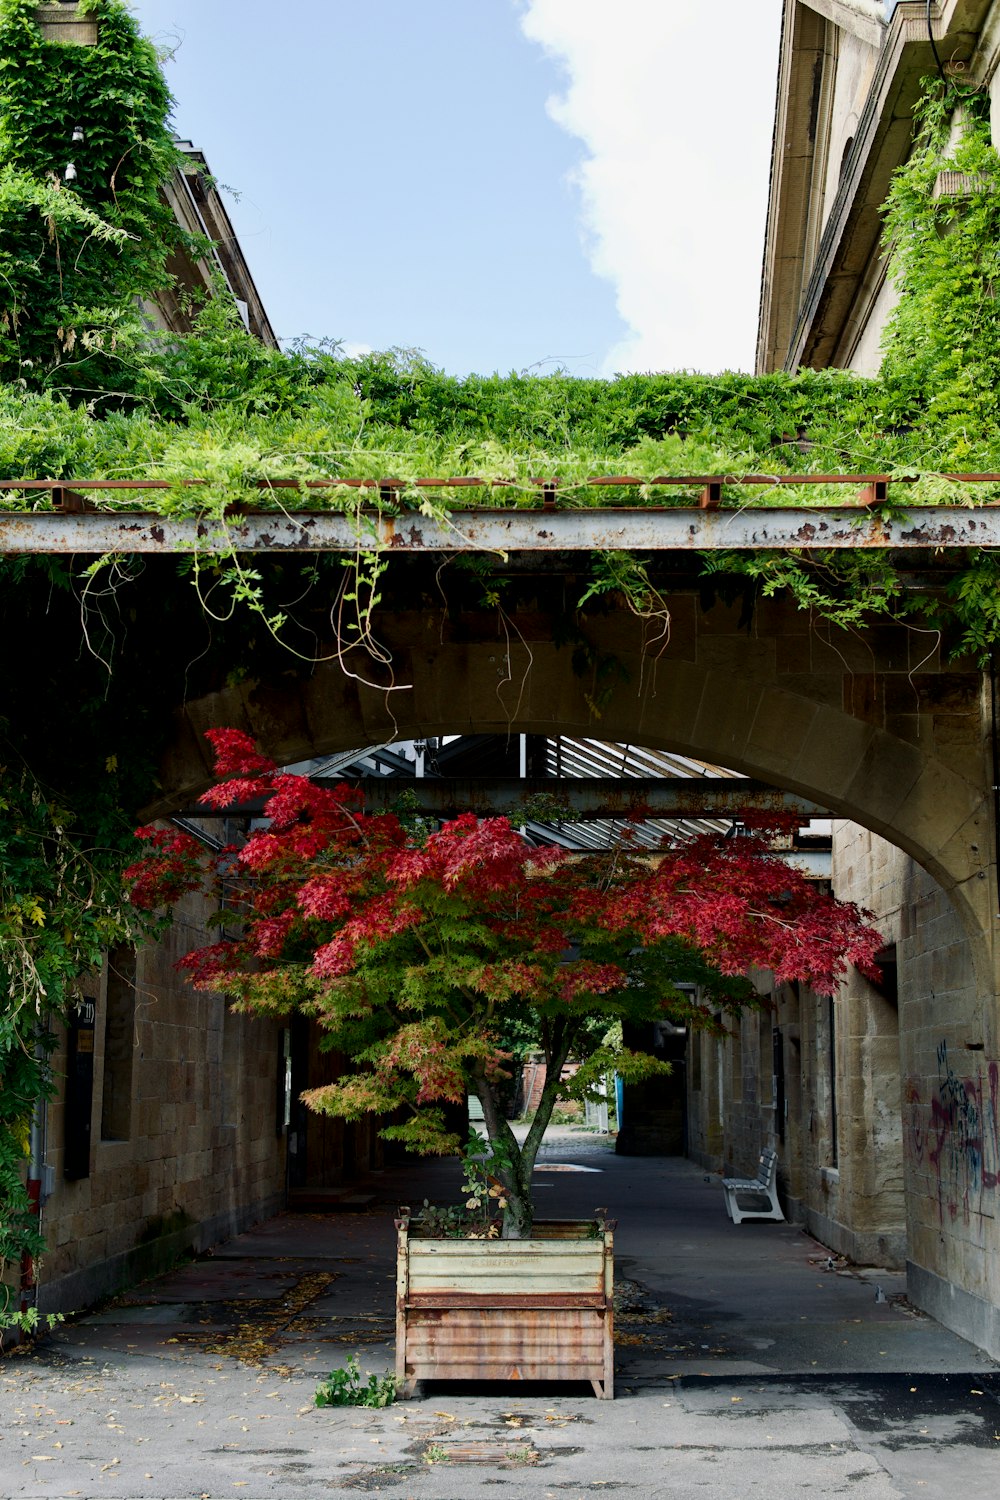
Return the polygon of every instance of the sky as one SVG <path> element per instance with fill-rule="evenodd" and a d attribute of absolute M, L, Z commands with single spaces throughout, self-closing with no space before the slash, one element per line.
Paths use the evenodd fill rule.
<path fill-rule="evenodd" d="M 279 337 L 334 338 L 348 350 L 419 348 L 432 364 L 458 375 L 522 370 L 608 376 L 624 370 L 753 368 L 782 0 L 489 0 L 219 0 L 132 0 L 142 31 L 171 52 L 164 69 L 175 100 L 174 128 L 198 147 L 222 184 L 240 243 Z"/>

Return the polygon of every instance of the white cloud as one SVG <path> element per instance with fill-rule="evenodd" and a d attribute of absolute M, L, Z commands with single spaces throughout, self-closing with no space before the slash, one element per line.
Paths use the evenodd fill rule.
<path fill-rule="evenodd" d="M 615 284 L 619 312 L 632 332 L 605 360 L 605 370 L 752 368 L 754 351 L 776 82 L 781 0 L 552 0 L 520 0 L 522 30 L 564 64 L 566 90 L 548 101 L 551 116 L 587 148 L 576 171 L 586 248 L 595 271 Z"/>

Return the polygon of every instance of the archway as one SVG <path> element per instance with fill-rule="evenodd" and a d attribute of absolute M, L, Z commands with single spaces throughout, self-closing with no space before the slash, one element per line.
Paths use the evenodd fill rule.
<path fill-rule="evenodd" d="M 670 640 L 651 649 L 644 624 L 624 609 L 587 619 L 586 652 L 572 639 L 560 644 L 548 613 L 518 614 L 516 631 L 496 615 L 464 616 L 457 624 L 436 611 L 400 612 L 379 617 L 375 629 L 393 657 L 393 681 L 375 686 L 372 666 L 360 652 L 329 657 L 305 673 L 291 671 L 278 679 L 240 683 L 176 707 L 161 765 L 162 795 L 145 812 L 154 816 L 190 804 L 210 782 L 209 750 L 202 731 L 219 723 L 243 728 L 285 763 L 399 739 L 459 733 L 601 734 L 605 739 L 642 744 L 714 762 L 809 798 L 889 839 L 929 872 L 950 896 L 990 978 L 990 782 L 982 675 L 973 665 L 942 666 L 939 645 L 928 658 L 928 635 L 899 626 L 874 627 L 860 634 L 818 629 L 791 602 L 776 600 L 758 606 L 750 631 L 743 627 L 740 606 L 717 603 L 706 611 L 694 592 L 672 595 Z"/>

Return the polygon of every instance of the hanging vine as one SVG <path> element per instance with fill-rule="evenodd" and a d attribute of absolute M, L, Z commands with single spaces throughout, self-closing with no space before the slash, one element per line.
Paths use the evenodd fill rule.
<path fill-rule="evenodd" d="M 948 478 L 948 473 L 1000 470 L 1000 415 L 995 394 L 1000 383 L 1000 157 L 991 140 L 988 94 L 934 77 L 928 79 L 916 110 L 913 148 L 908 161 L 895 173 L 884 209 L 884 242 L 897 298 L 883 335 L 883 362 L 878 385 L 895 409 L 895 436 L 876 457 L 872 471 L 919 480 L 906 491 L 909 503 L 973 503 L 997 498 L 994 486 L 979 486 L 977 494 Z M 907 589 L 892 557 L 880 552 L 718 554 L 702 560 L 707 571 L 739 572 L 756 580 L 765 596 L 787 591 L 802 607 L 838 626 L 861 626 L 874 615 L 886 615 L 950 632 L 954 654 L 967 653 L 985 665 L 1000 638 L 996 558 L 991 552 L 972 550 L 957 562 L 955 573 L 934 595 Z"/>

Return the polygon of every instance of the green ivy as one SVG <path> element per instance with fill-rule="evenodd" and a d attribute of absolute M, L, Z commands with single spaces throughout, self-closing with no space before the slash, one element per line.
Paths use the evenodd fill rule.
<path fill-rule="evenodd" d="M 999 498 L 996 485 L 963 486 L 947 478 L 948 472 L 1000 471 L 1000 307 L 996 296 L 1000 277 L 1000 156 L 991 141 L 988 93 L 927 79 L 915 116 L 914 144 L 908 160 L 894 175 L 884 210 L 883 240 L 898 298 L 883 335 L 883 362 L 877 386 L 894 409 L 894 433 L 873 452 L 872 471 L 918 479 L 894 505 L 905 513 L 906 503 L 974 504 Z M 703 560 L 707 571 L 724 570 L 750 576 L 765 594 L 787 592 L 816 615 L 839 625 L 861 626 L 875 614 L 913 620 L 945 631 L 953 654 L 968 654 L 985 666 L 1000 641 L 997 568 L 994 553 L 971 550 L 965 556 L 950 554 L 957 573 L 934 596 L 907 591 L 891 557 L 882 552 L 852 552 L 721 555 Z"/>
<path fill-rule="evenodd" d="M 81 0 L 80 10 L 98 21 L 97 45 L 68 45 L 44 40 L 35 19 L 36 0 L 0 0 L 0 378 L 28 387 L 104 394 L 121 388 L 123 354 L 143 332 L 137 300 L 152 297 L 168 285 L 167 257 L 183 236 L 158 189 L 182 158 L 168 127 L 170 99 L 154 46 L 142 37 L 123 0 Z"/>
<path fill-rule="evenodd" d="M 45 1248 L 22 1176 L 35 1103 L 53 1091 L 48 1057 L 54 1042 L 51 1025 L 64 1018 L 81 975 L 100 966 L 104 950 L 117 943 L 137 939 L 144 928 L 125 897 L 120 873 L 126 860 L 126 821 L 108 798 L 93 797 L 87 808 L 87 826 L 10 753 L 9 741 L 2 749 L 8 763 L 0 765 L 0 982 L 6 1001 L 0 1011 L 0 1330 L 15 1323 L 21 1327 L 9 1274 L 24 1254 L 39 1256 Z"/>
<path fill-rule="evenodd" d="M 994 459 L 1000 447 L 1000 427 L 996 397 L 1000 374 L 1000 321 L 995 300 L 1000 267 L 1000 159 L 991 142 L 988 95 L 933 84 L 924 94 L 916 113 L 915 145 L 908 163 L 895 176 L 885 208 L 885 236 L 891 247 L 891 270 L 900 297 L 885 332 L 883 376 L 926 407 L 924 427 L 933 445 L 926 450 L 941 468 L 969 469 L 987 455 Z"/>

